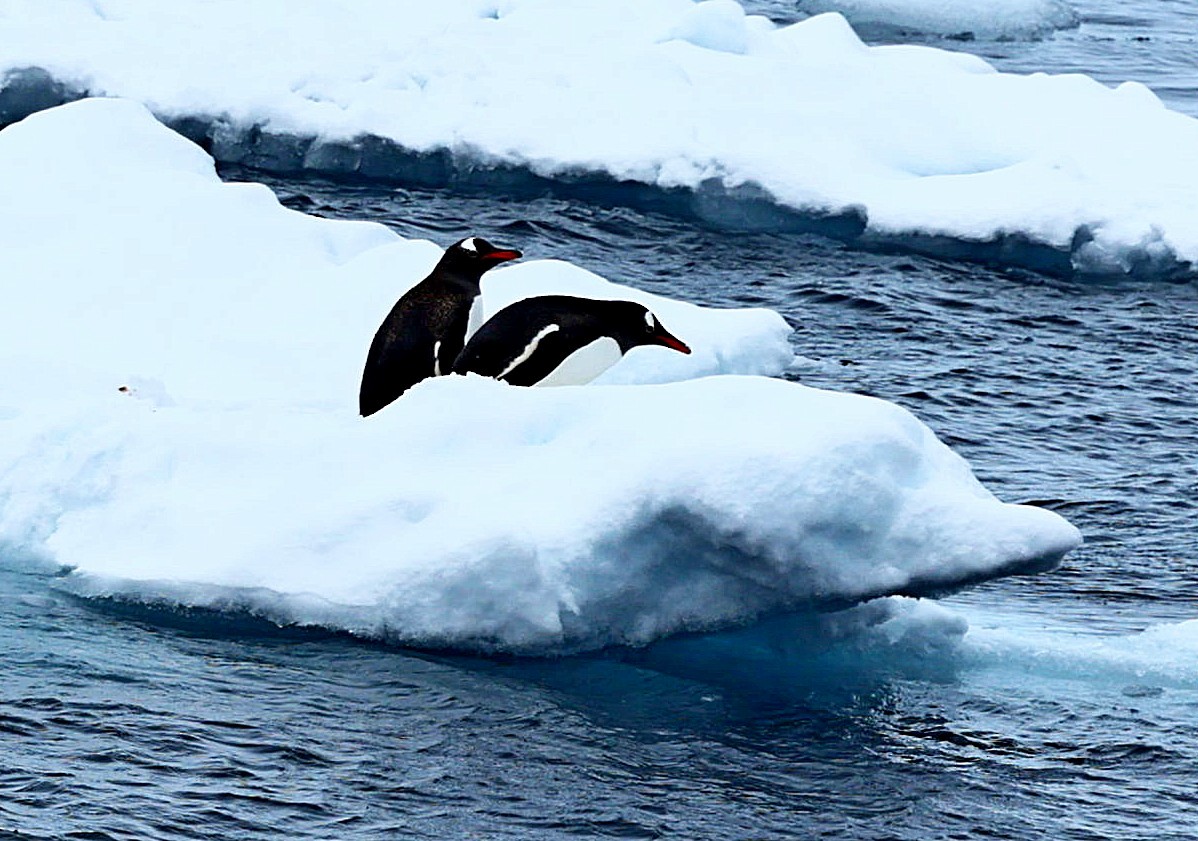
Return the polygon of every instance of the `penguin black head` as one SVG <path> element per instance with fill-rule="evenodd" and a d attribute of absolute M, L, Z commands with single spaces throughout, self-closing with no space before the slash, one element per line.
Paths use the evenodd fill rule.
<path fill-rule="evenodd" d="M 642 305 L 631 302 L 617 302 L 622 305 L 619 318 L 621 330 L 615 337 L 625 352 L 631 347 L 645 345 L 657 345 L 666 347 L 685 354 L 690 354 L 692 349 L 664 328 L 654 314 Z"/>
<path fill-rule="evenodd" d="M 496 247 L 481 237 L 467 237 L 447 248 L 438 266 L 457 274 L 475 277 L 479 277 L 488 270 L 504 262 L 520 258 L 522 254 L 519 250 Z"/>

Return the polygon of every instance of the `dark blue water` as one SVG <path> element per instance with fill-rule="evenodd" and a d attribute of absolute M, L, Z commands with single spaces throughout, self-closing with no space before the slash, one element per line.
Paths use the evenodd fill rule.
<path fill-rule="evenodd" d="M 54 589 L 54 571 L 17 557 L 0 560 L 0 837 L 51 839 L 677 838 L 682 839 L 1191 839 L 1198 836 L 1198 627 L 1177 624 L 1198 618 L 1198 397 L 1198 286 L 1160 282 L 1086 282 L 896 254 L 864 253 L 816 235 L 720 233 L 666 215 L 559 199 L 266 179 L 288 204 L 319 215 L 372 219 L 444 243 L 474 232 L 522 247 L 530 258 L 563 257 L 618 281 L 706 304 L 771 306 L 792 322 L 801 363 L 791 375 L 811 385 L 878 395 L 909 407 L 973 464 L 984 483 L 1007 501 L 1040 501 L 1072 519 L 1088 540 L 1057 572 L 993 583 L 908 616 L 909 605 L 875 605 L 840 615 L 784 617 L 738 633 L 672 640 L 644 649 L 549 661 L 460 658 L 369 645 L 339 637 L 280 633 L 244 617 L 119 612 L 68 597 Z M 1088 41 L 1097 27 L 1183 32 L 1194 12 L 1183 3 L 1123 6 L 1128 22 L 1092 22 L 1049 41 L 966 46 L 1009 53 L 1008 61 L 1120 75 L 1134 58 L 1156 72 L 1154 88 L 1177 76 L 1172 46 L 1155 55 L 1139 41 Z"/>

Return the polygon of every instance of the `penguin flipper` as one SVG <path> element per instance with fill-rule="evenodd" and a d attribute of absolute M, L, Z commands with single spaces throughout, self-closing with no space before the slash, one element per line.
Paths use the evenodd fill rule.
<path fill-rule="evenodd" d="M 473 373 L 505 381 L 512 385 L 531 386 L 547 376 L 573 349 L 571 341 L 589 342 L 600 335 L 597 329 L 578 308 L 581 299 L 557 295 L 533 297 L 516 301 L 498 312 L 471 337 L 453 365 L 453 373 Z M 565 332 L 570 332 L 572 339 L 565 338 Z"/>
<path fill-rule="evenodd" d="M 434 343 L 427 330 L 408 331 L 396 334 L 388 331 L 385 324 L 376 335 L 367 357 L 359 393 L 359 412 L 364 418 L 380 411 L 417 383 L 435 374 Z"/>
<path fill-rule="evenodd" d="M 534 332 L 536 325 L 522 324 L 521 329 L 502 336 L 499 331 L 487 331 L 486 326 L 469 342 L 454 364 L 454 373 L 475 373 L 520 386 L 532 386 L 547 376 L 571 351 L 560 335 L 560 325 L 550 322 Z"/>
<path fill-rule="evenodd" d="M 475 374 L 496 379 L 501 374 L 510 361 L 511 354 L 505 340 L 492 326 L 493 319 L 471 337 L 454 361 L 451 373 L 460 374 Z"/>

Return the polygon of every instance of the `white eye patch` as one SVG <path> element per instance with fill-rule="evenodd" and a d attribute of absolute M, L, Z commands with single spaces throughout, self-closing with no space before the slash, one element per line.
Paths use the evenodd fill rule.
<path fill-rule="evenodd" d="M 651 329 L 656 329 L 656 320 L 654 316 L 650 311 L 646 311 L 644 315 L 645 321 L 647 325 Z"/>
<path fill-rule="evenodd" d="M 459 247 L 470 252 L 478 252 L 477 238 L 472 237 L 466 239 L 461 242 Z"/>

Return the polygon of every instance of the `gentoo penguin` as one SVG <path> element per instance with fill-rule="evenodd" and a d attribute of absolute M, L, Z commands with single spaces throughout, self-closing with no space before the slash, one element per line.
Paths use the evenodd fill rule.
<path fill-rule="evenodd" d="M 591 299 L 560 295 L 526 298 L 506 307 L 485 323 L 471 338 L 453 365 L 453 374 L 477 373 L 522 386 L 576 385 L 588 382 L 616 363 L 631 348 L 643 345 L 659 345 L 687 354 L 691 352 L 689 347 L 667 331 L 650 311 L 640 304 L 627 301 Z"/>
<path fill-rule="evenodd" d="M 368 416 L 384 408 L 416 383 L 429 377 L 447 374 L 463 347 L 468 330 L 472 305 L 479 294 L 481 276 L 496 265 L 522 256 L 519 250 L 498 248 L 480 237 L 469 237 L 450 246 L 429 275 L 413 287 L 398 300 L 378 330 L 369 349 L 360 389 L 359 404 L 361 416 Z"/>

